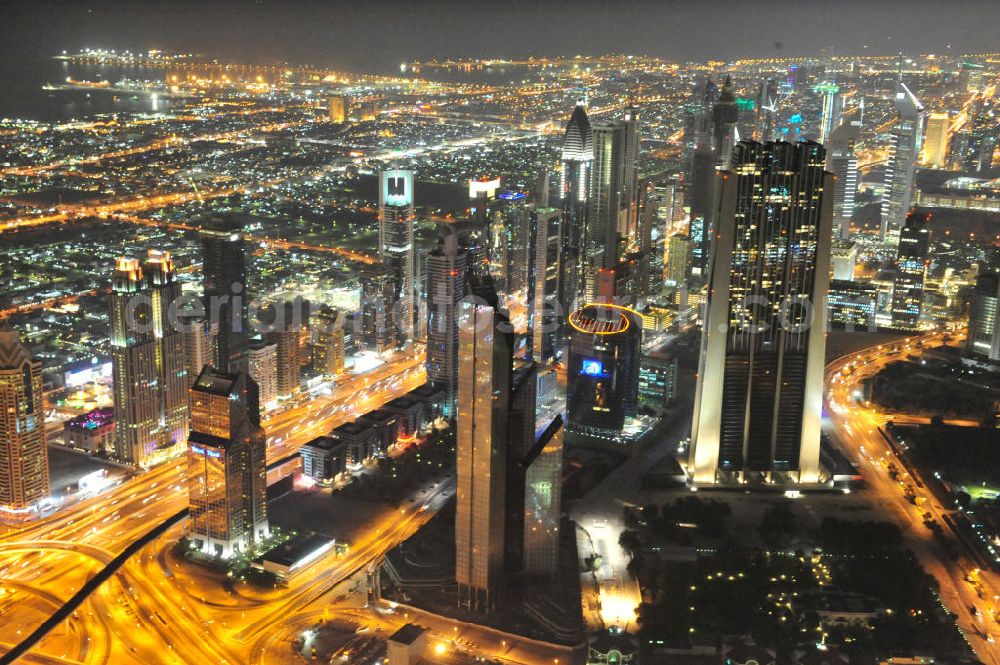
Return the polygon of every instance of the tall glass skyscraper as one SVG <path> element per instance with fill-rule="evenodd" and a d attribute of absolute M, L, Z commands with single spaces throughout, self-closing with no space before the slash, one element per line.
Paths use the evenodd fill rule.
<path fill-rule="evenodd" d="M 413 171 L 396 169 L 379 172 L 379 258 L 394 271 L 397 288 L 398 313 L 395 322 L 400 343 L 414 339 L 414 281 L 415 277 L 414 242 L 414 228 L 415 214 L 413 192 Z"/>
<path fill-rule="evenodd" d="M 426 362 L 428 382 L 433 386 L 445 392 L 444 416 L 455 416 L 457 397 L 458 355 L 458 304 L 464 294 L 468 267 L 468 258 L 466 250 L 460 246 L 455 230 L 447 225 L 442 225 L 437 247 L 427 255 L 426 264 L 427 284 L 426 288 L 427 336 Z"/>
<path fill-rule="evenodd" d="M 475 298 L 463 299 L 458 308 L 458 404 L 456 445 L 457 467 L 457 497 L 455 531 L 456 553 L 456 579 L 461 605 L 473 610 L 488 611 L 496 604 L 502 591 L 505 556 L 505 518 L 509 414 L 512 374 L 512 333 L 504 329 L 508 324 L 507 317 L 499 308 L 495 292 L 476 288 L 471 290 Z"/>
<path fill-rule="evenodd" d="M 881 208 L 881 236 L 884 241 L 898 234 L 910 209 L 916 164 L 920 156 L 924 134 L 925 114 L 924 107 L 906 85 L 900 81 L 895 94 L 896 122 L 892 130 L 888 161 L 886 166 L 884 186 Z"/>
<path fill-rule="evenodd" d="M 851 123 L 846 123 L 838 126 L 832 131 L 826 144 L 827 152 L 827 169 L 834 175 L 833 188 L 833 206 L 834 228 L 839 238 L 846 241 L 849 237 L 851 220 L 853 216 L 858 185 L 857 157 L 854 150 L 861 128 Z"/>
<path fill-rule="evenodd" d="M 922 309 L 922 300 L 930 246 L 930 231 L 929 227 L 930 215 L 911 212 L 900 232 L 893 289 L 892 306 L 892 327 L 908 330 L 918 330 Z"/>
<path fill-rule="evenodd" d="M 707 321 L 703 333 L 688 471 L 695 483 L 789 482 L 812 483 L 819 481 L 819 447 L 832 217 L 832 176 L 824 170 L 825 152 L 818 143 L 773 143 L 739 142 L 736 147 L 731 171 L 723 173 L 716 243 L 712 261 Z"/>
<path fill-rule="evenodd" d="M 561 281 L 570 303 L 575 303 L 578 299 L 582 282 L 581 268 L 586 230 L 593 152 L 592 129 L 582 101 L 581 101 L 574 109 L 565 129 L 561 152 L 560 195 L 564 221 L 562 228 L 562 270 Z"/>
<path fill-rule="evenodd" d="M 16 514 L 28 512 L 43 498 L 49 494 L 49 471 L 42 397 L 42 363 L 33 358 L 7 320 L 3 318 L 0 322 L 0 411 L 5 415 L 0 420 L 0 513 Z"/>

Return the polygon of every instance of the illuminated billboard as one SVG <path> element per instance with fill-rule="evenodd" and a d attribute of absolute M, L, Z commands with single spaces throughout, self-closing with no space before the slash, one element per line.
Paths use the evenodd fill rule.
<path fill-rule="evenodd" d="M 380 172 L 380 200 L 384 205 L 397 206 L 407 206 L 413 204 L 413 171 L 394 169 Z"/>
<path fill-rule="evenodd" d="M 582 361 L 581 366 L 580 373 L 585 376 L 600 377 L 607 376 L 601 361 L 594 359 L 586 359 Z"/>
<path fill-rule="evenodd" d="M 469 197 L 475 199 L 483 195 L 488 199 L 495 198 L 500 187 L 501 181 L 499 177 L 494 179 L 473 179 L 469 181 Z"/>

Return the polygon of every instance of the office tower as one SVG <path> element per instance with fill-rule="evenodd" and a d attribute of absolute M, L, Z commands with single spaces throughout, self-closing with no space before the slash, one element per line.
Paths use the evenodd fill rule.
<path fill-rule="evenodd" d="M 456 576 L 460 604 L 472 610 L 489 610 L 495 605 L 503 588 L 505 512 L 509 404 L 511 389 L 512 355 L 512 335 L 504 329 L 509 327 L 506 317 L 500 310 L 495 295 L 477 287 L 478 280 L 472 277 L 474 299 L 463 299 L 459 305 L 458 384 L 458 407 L 456 440 L 457 462 L 457 498 L 455 531 L 456 551 Z"/>
<path fill-rule="evenodd" d="M 340 95 L 336 96 L 330 96 L 328 99 L 328 118 L 330 123 L 344 123 L 347 118 L 347 97 Z"/>
<path fill-rule="evenodd" d="M 520 462 L 525 470 L 525 490 L 523 526 L 523 570 L 528 576 L 550 578 L 558 572 L 559 554 L 559 532 L 561 513 L 562 468 L 564 447 L 562 417 L 558 414 L 544 431 L 529 454 Z"/>
<path fill-rule="evenodd" d="M 756 140 L 764 142 L 773 140 L 776 126 L 776 117 L 778 112 L 779 96 L 779 87 L 777 81 L 769 78 L 763 81 L 759 89 L 756 107 L 757 118 L 756 135 Z"/>
<path fill-rule="evenodd" d="M 686 281 L 692 242 L 686 235 L 676 234 L 668 238 L 667 245 L 667 252 L 665 276 L 666 281 L 669 286 L 682 286 Z"/>
<path fill-rule="evenodd" d="M 638 237 L 638 216 L 639 194 L 638 169 L 639 147 L 639 118 L 638 111 L 634 106 L 630 106 L 625 109 L 623 118 L 619 123 L 623 139 L 622 149 L 623 153 L 620 160 L 622 193 L 619 203 L 619 216 L 618 231 L 620 236 L 626 240 L 626 244 Z"/>
<path fill-rule="evenodd" d="M 259 425 L 257 410 L 251 403 L 248 379 L 244 372 L 233 374 L 205 367 L 190 389 L 192 430 L 188 442 L 188 481 L 190 520 L 189 538 L 202 552 L 226 558 L 238 552 L 247 552 L 267 536 L 265 436 Z"/>
<path fill-rule="evenodd" d="M 188 440 L 188 480 L 191 538 L 206 553 L 227 557 L 237 550 L 245 551 L 268 534 L 266 510 L 266 438 L 260 423 L 259 389 L 249 373 L 247 310 L 245 301 L 246 251 L 240 218 L 234 216 L 212 217 L 201 231 L 203 258 L 203 300 L 211 318 L 217 322 L 215 365 L 204 367 L 189 390 L 191 431 Z"/>
<path fill-rule="evenodd" d="M 213 357 L 218 327 L 217 322 L 211 323 L 205 318 L 200 317 L 187 321 L 182 333 L 185 363 L 185 390 L 188 389 L 205 365 L 211 365 L 214 361 Z"/>
<path fill-rule="evenodd" d="M 962 169 L 975 172 L 989 171 L 992 167 L 1000 130 L 1000 122 L 996 121 L 1000 113 L 1000 108 L 992 97 L 979 98 L 973 104 L 967 121 L 962 129 L 960 145 L 956 155 L 956 160 Z"/>
<path fill-rule="evenodd" d="M 854 278 L 854 272 L 856 264 L 857 252 L 857 243 L 846 240 L 837 240 L 832 243 L 831 252 L 832 274 L 832 279 L 837 280 L 852 281 Z"/>
<path fill-rule="evenodd" d="M 988 272 L 978 275 L 971 297 L 967 340 L 966 345 L 967 352 L 975 356 L 993 361 L 1000 360 L 1000 311 L 997 306 L 1000 301 L 1000 276 L 995 272 Z"/>
<path fill-rule="evenodd" d="M 713 106 L 712 112 L 715 158 L 716 167 L 723 170 L 729 169 L 732 162 L 732 152 L 737 139 L 737 133 L 736 126 L 739 119 L 739 111 L 737 105 L 731 77 L 727 75 L 718 99 Z"/>
<path fill-rule="evenodd" d="M 711 238 L 712 220 L 714 213 L 717 182 L 714 153 L 707 141 L 697 146 L 692 155 L 691 168 L 688 187 L 690 207 L 689 236 L 692 243 L 691 257 L 692 261 L 692 276 L 701 278 L 707 276 L 708 264 L 711 248 Z"/>
<path fill-rule="evenodd" d="M 300 338 L 302 327 L 293 323 L 290 319 L 286 319 L 279 329 L 266 333 L 265 339 L 274 344 L 276 348 L 277 392 L 280 397 L 286 397 L 298 391 L 301 387 L 301 375 Z"/>
<path fill-rule="evenodd" d="M 832 133 L 841 123 L 841 117 L 843 109 L 843 99 L 838 85 L 831 82 L 822 82 L 813 87 L 814 92 L 822 96 L 822 108 L 820 122 L 819 143 L 826 145 Z"/>
<path fill-rule="evenodd" d="M 561 278 L 567 297 L 572 296 L 570 302 L 576 302 L 580 289 L 580 258 L 584 250 L 584 243 L 593 153 L 593 145 L 591 127 L 582 100 L 575 108 L 567 124 L 563 139 L 561 154 L 560 197 L 564 221 L 562 235 L 564 262 Z"/>
<path fill-rule="evenodd" d="M 691 96 L 691 100 L 687 106 L 686 121 L 684 132 L 685 158 L 689 164 L 694 149 L 700 145 L 711 145 L 712 137 L 712 108 L 718 98 L 719 91 L 717 86 L 710 78 L 705 78 L 703 83 L 694 87 Z"/>
<path fill-rule="evenodd" d="M 345 361 L 344 330 L 339 311 L 324 305 L 311 318 L 310 331 L 312 335 L 311 352 L 311 364 L 313 372 L 328 378 L 332 378 L 344 373 Z"/>
<path fill-rule="evenodd" d="M 499 195 L 501 202 L 501 224 L 505 234 L 507 263 L 503 275 L 504 279 L 503 290 L 506 295 L 519 294 L 527 295 L 530 274 L 531 234 L 533 212 L 525 193 L 506 191 Z"/>
<path fill-rule="evenodd" d="M 490 229 L 496 214 L 502 207 L 499 195 L 501 182 L 500 178 L 481 177 L 469 180 L 469 211 L 468 222 L 465 226 L 464 238 L 468 253 L 470 270 L 481 276 L 490 275 Z"/>
<path fill-rule="evenodd" d="M 589 301 L 594 298 L 596 290 L 594 275 L 598 269 L 613 267 L 617 262 L 619 251 L 618 214 L 623 193 L 621 163 L 624 150 L 624 134 L 620 125 L 594 125 L 592 131 L 593 159 L 591 169 L 591 179 L 584 237 L 584 248 L 582 273 L 584 280 L 584 300 Z"/>
<path fill-rule="evenodd" d="M 116 425 L 113 458 L 121 463 L 147 467 L 147 459 L 160 449 L 161 438 L 158 376 L 157 367 L 157 341 L 154 335 L 154 313 L 139 260 L 121 257 L 116 259 L 112 280 L 112 289 L 109 297 L 110 315 L 110 337 L 113 373 L 114 404 Z"/>
<path fill-rule="evenodd" d="M 907 86 L 900 81 L 895 95 L 896 121 L 892 129 L 888 160 L 886 168 L 881 210 L 881 236 L 883 240 L 898 234 L 910 209 L 916 162 L 919 157 L 924 133 L 924 108 Z"/>
<path fill-rule="evenodd" d="M 531 341 L 531 356 L 537 363 L 546 364 L 552 362 L 561 354 L 559 341 L 564 310 L 563 304 L 560 300 L 560 271 L 561 211 L 553 208 L 543 208 L 536 211 L 532 244 L 531 285 L 528 302 L 528 329 Z"/>
<path fill-rule="evenodd" d="M 455 415 L 457 396 L 458 348 L 458 304 L 465 292 L 467 268 L 467 252 L 459 247 L 457 235 L 451 226 L 441 225 L 439 229 L 440 235 L 437 247 L 427 255 L 427 292 L 426 296 L 427 320 L 427 382 L 446 393 L 444 415 L 449 418 Z"/>
<path fill-rule="evenodd" d="M 398 274 L 393 267 L 383 264 L 363 267 L 361 277 L 361 303 L 363 326 L 363 348 L 367 351 L 380 355 L 389 354 L 397 348 L 397 332 L 394 315 L 397 310 L 398 286 L 397 280 Z"/>
<path fill-rule="evenodd" d="M 0 420 L 0 513 L 23 513 L 32 509 L 38 501 L 49 495 L 49 469 L 45 433 L 45 423 L 42 399 L 42 363 L 32 358 L 28 349 L 21 341 L 7 320 L 3 318 L 0 322 L 0 413 L 5 414 Z"/>
<path fill-rule="evenodd" d="M 395 169 L 379 173 L 379 256 L 383 263 L 393 269 L 398 290 L 397 303 L 396 327 L 400 344 L 414 339 L 414 287 L 415 283 L 414 242 L 414 228 L 415 214 L 413 194 L 413 171 Z"/>
<path fill-rule="evenodd" d="M 827 170 L 833 174 L 833 224 L 839 238 L 845 240 L 849 239 L 851 222 L 854 212 L 858 181 L 857 159 L 854 148 L 860 133 L 860 127 L 850 122 L 840 125 L 831 132 L 827 146 Z"/>
<path fill-rule="evenodd" d="M 961 93 L 969 93 L 978 92 L 982 90 L 983 77 L 985 68 L 984 64 L 966 61 L 960 63 L 958 79 L 958 88 Z"/>
<path fill-rule="evenodd" d="M 948 162 L 948 150 L 950 139 L 950 128 L 951 120 L 949 114 L 945 112 L 938 112 L 929 114 L 927 120 L 926 131 L 921 164 L 939 169 L 945 168 Z"/>
<path fill-rule="evenodd" d="M 532 362 L 519 362 L 512 372 L 508 416 L 508 438 L 506 458 L 504 560 L 505 572 L 515 574 L 523 569 L 524 535 L 524 515 L 526 495 L 526 474 L 523 462 L 534 448 L 537 416 L 539 364 Z"/>
<path fill-rule="evenodd" d="M 910 330 L 917 330 L 922 309 L 924 282 L 929 261 L 930 235 L 929 223 L 930 215 L 911 212 L 900 232 L 892 301 L 892 327 Z"/>
<path fill-rule="evenodd" d="M 183 334 L 171 320 L 176 314 L 172 312 L 181 296 L 181 286 L 176 277 L 176 268 L 169 252 L 150 249 L 143 267 L 144 275 L 152 309 L 152 320 L 157 378 L 157 404 L 160 435 L 159 452 L 147 461 L 155 463 L 168 456 L 181 454 L 189 431 L 187 390 L 191 379 L 187 374 Z"/>
<path fill-rule="evenodd" d="M 218 324 L 213 366 L 219 369 L 233 373 L 246 370 L 247 330 L 246 275 L 245 242 L 242 235 L 243 223 L 240 217 L 235 215 L 212 216 L 200 231 L 203 262 L 203 301 L 210 320 Z"/>
<path fill-rule="evenodd" d="M 829 286 L 828 299 L 828 320 L 833 324 L 840 326 L 849 331 L 862 330 L 873 332 L 877 329 L 876 315 L 878 296 L 878 286 L 868 282 L 861 282 L 832 279 Z"/>
<path fill-rule="evenodd" d="M 819 480 L 819 446 L 832 214 L 832 176 L 824 171 L 825 152 L 817 142 L 773 143 L 738 142 L 732 169 L 722 180 L 716 243 L 712 261 L 707 320 L 704 325 L 688 470 L 695 484 L 762 481 L 814 483 Z"/>
<path fill-rule="evenodd" d="M 570 314 L 567 372 L 567 432 L 581 439 L 604 443 L 622 443 L 621 435 L 627 417 L 635 416 L 638 404 L 638 387 L 642 324 L 640 315 L 627 308 L 611 304 L 590 304 Z"/>
<path fill-rule="evenodd" d="M 258 387 L 259 402 L 262 410 L 266 411 L 271 404 L 275 402 L 281 394 L 278 387 L 278 343 L 271 341 L 258 340 L 250 342 L 248 352 L 249 374 Z"/>

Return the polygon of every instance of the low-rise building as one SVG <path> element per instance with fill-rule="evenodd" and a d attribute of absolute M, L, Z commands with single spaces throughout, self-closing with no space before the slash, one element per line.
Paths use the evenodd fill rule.
<path fill-rule="evenodd" d="M 115 424 L 114 417 L 114 409 L 109 407 L 95 409 L 64 422 L 64 441 L 66 446 L 93 454 L 113 448 Z"/>
<path fill-rule="evenodd" d="M 332 438 L 328 436 L 319 436 L 306 444 L 299 450 L 302 458 L 302 473 L 317 481 L 330 482 L 339 474 L 346 470 L 347 460 L 347 445 L 345 441 Z"/>

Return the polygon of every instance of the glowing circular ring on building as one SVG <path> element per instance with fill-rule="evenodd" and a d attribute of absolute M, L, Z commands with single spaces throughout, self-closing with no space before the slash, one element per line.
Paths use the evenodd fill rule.
<path fill-rule="evenodd" d="M 585 305 L 575 312 L 571 313 L 568 319 L 569 324 L 577 331 L 585 334 L 606 335 L 620 334 L 626 332 L 631 325 L 631 318 L 622 313 L 617 327 L 610 330 L 596 330 L 592 324 L 596 322 L 611 324 L 611 322 L 600 321 L 596 318 L 586 317 L 590 324 L 584 322 L 583 312 L 590 308 L 602 308 L 616 310 L 620 312 L 627 312 L 638 317 L 642 316 L 633 309 L 624 306 L 608 303 L 591 303 Z"/>

